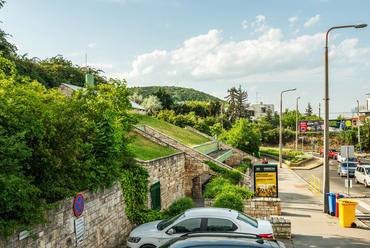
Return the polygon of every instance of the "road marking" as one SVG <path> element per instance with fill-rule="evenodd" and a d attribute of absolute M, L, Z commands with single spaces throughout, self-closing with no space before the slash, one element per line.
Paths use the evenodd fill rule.
<path fill-rule="evenodd" d="M 358 205 L 367 210 L 370 212 L 370 205 L 365 203 L 361 201 L 358 201 Z"/>

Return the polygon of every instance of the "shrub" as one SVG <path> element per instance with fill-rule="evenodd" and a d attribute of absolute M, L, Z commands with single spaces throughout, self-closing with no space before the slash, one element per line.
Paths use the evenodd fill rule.
<path fill-rule="evenodd" d="M 173 217 L 185 211 L 194 207 L 194 203 L 192 199 L 188 197 L 184 197 L 174 201 L 169 207 L 169 209 L 163 212 L 163 217 L 164 219 L 168 219 Z"/>
<path fill-rule="evenodd" d="M 239 171 L 235 170 L 229 170 L 220 166 L 219 166 L 214 163 L 210 161 L 204 160 L 204 162 L 208 164 L 211 170 L 212 170 L 219 173 L 225 178 L 229 180 L 234 184 L 238 184 L 240 181 L 242 177 L 242 175 Z"/>
<path fill-rule="evenodd" d="M 244 211 L 244 204 L 242 200 L 238 197 L 235 195 L 227 193 L 221 194 L 223 195 L 218 196 L 214 204 L 212 204 L 212 207 L 228 208 L 233 209 L 237 211 L 242 212 Z"/>
<path fill-rule="evenodd" d="M 223 176 L 218 176 L 210 181 L 206 186 L 206 189 L 204 195 L 203 193 L 203 198 L 210 198 L 214 199 L 218 197 L 220 195 L 226 193 L 232 194 L 240 198 L 241 199 L 250 199 L 254 196 L 254 192 L 249 191 L 245 188 L 234 185 L 227 179 L 222 177 Z"/>

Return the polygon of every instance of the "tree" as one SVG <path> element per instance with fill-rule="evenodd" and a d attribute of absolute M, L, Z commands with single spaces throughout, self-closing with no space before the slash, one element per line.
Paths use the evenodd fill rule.
<path fill-rule="evenodd" d="M 171 109 L 171 108 L 173 104 L 173 99 L 172 99 L 170 94 L 165 90 L 166 89 L 162 87 L 158 89 L 159 90 L 152 93 L 151 94 L 152 96 L 156 96 L 159 100 L 161 102 L 162 108 L 160 109 Z"/>
<path fill-rule="evenodd" d="M 232 146 L 250 154 L 255 154 L 253 155 L 259 157 L 259 147 L 261 143 L 260 137 L 253 129 L 253 125 L 248 120 L 242 118 L 242 119 L 238 120 L 234 123 L 229 131 L 224 131 L 220 134 L 218 139 Z"/>
<path fill-rule="evenodd" d="M 308 102 L 308 105 L 306 109 L 306 113 L 305 116 L 309 118 L 310 117 L 313 115 L 313 110 L 311 106 L 310 102 Z"/>
<path fill-rule="evenodd" d="M 148 114 L 153 115 L 155 115 L 157 111 L 162 109 L 162 106 L 160 101 L 156 96 L 150 95 L 149 97 L 144 99 L 142 103 L 142 106 L 146 108 L 148 110 Z"/>
<path fill-rule="evenodd" d="M 134 102 L 138 104 L 141 104 L 143 101 L 143 96 L 138 94 L 137 92 L 134 92 L 134 94 L 129 96 L 129 99 Z"/>
<path fill-rule="evenodd" d="M 228 90 L 229 95 L 225 97 L 229 104 L 228 108 L 227 113 L 229 117 L 232 122 L 238 119 L 247 117 L 247 113 L 246 109 L 245 102 L 247 99 L 247 92 L 242 90 L 240 85 L 238 90 L 234 87 Z"/>

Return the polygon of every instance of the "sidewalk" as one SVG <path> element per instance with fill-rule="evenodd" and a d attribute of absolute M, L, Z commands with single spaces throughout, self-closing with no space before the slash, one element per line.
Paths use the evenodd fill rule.
<path fill-rule="evenodd" d="M 360 222 L 356 220 L 357 228 L 344 228 L 339 225 L 339 219 L 323 212 L 322 198 L 319 198 L 310 191 L 306 182 L 297 175 L 294 171 L 289 169 L 284 163 L 282 168 L 278 168 L 278 182 L 279 196 L 282 206 L 282 216 L 290 218 L 292 225 L 292 239 L 280 239 L 288 248 L 309 247 L 370 247 L 370 230 Z"/>

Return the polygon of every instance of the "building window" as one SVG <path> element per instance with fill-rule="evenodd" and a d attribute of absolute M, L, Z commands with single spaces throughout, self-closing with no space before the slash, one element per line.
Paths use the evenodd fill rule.
<path fill-rule="evenodd" d="M 150 187 L 151 203 L 151 209 L 158 211 L 161 210 L 161 195 L 160 186 L 160 182 L 158 182 L 154 184 Z"/>

